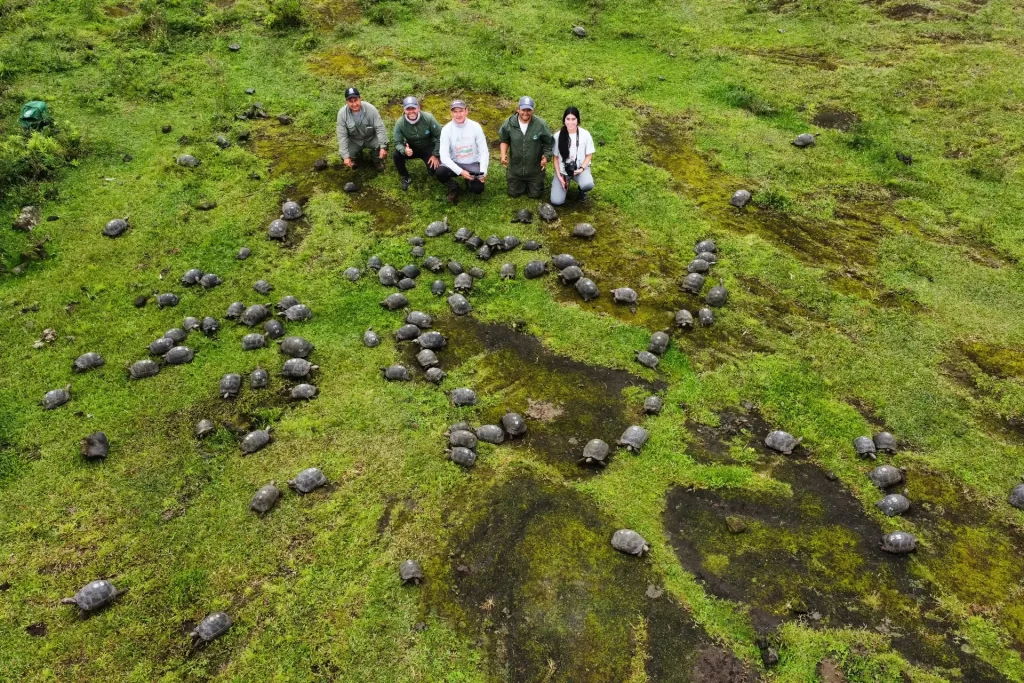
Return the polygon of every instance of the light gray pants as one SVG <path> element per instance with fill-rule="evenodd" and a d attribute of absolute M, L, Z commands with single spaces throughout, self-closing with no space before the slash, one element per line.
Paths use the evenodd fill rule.
<path fill-rule="evenodd" d="M 581 191 L 586 193 L 594 189 L 594 180 L 589 166 L 588 168 L 581 173 L 570 180 L 566 189 L 563 189 L 558 180 L 557 176 L 553 178 L 550 196 L 550 203 L 557 206 L 565 203 L 568 187 L 573 181 L 577 182 Z"/>

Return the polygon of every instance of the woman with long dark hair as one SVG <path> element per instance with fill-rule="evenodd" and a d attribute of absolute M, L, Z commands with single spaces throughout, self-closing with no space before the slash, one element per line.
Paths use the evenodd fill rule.
<path fill-rule="evenodd" d="M 553 205 L 562 205 L 566 199 L 570 183 L 575 180 L 580 188 L 580 200 L 585 199 L 587 193 L 593 189 L 594 182 L 590 166 L 595 149 L 593 139 L 589 132 L 580 126 L 581 120 L 579 109 L 570 105 L 563 114 L 563 125 L 554 135 L 554 160 L 555 180 L 552 184 L 550 200 Z"/>

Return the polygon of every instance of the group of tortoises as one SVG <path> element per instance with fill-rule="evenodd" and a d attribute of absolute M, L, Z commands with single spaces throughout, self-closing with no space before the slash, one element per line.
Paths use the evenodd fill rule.
<path fill-rule="evenodd" d="M 880 432 L 871 437 L 861 436 L 852 441 L 858 456 L 875 458 L 877 452 L 896 453 L 897 445 L 892 433 Z M 903 531 L 897 531 L 882 535 L 881 548 L 885 551 L 896 554 L 910 553 L 916 549 L 917 539 L 913 534 Z M 886 464 L 876 467 L 867 474 L 874 484 L 884 492 L 904 481 L 903 472 L 894 466 Z M 774 430 L 767 435 L 764 442 L 768 449 L 790 456 L 802 441 L 786 431 Z M 875 504 L 885 515 L 890 517 L 902 514 L 910 509 L 910 502 L 904 493 L 887 493 Z"/>

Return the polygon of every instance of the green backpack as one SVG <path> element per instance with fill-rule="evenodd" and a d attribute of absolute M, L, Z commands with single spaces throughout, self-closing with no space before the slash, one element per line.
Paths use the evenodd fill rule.
<path fill-rule="evenodd" d="M 52 119 L 47 104 L 42 101 L 31 101 L 22 106 L 19 122 L 22 128 L 27 131 L 32 130 L 40 130 L 46 126 L 52 124 Z"/>

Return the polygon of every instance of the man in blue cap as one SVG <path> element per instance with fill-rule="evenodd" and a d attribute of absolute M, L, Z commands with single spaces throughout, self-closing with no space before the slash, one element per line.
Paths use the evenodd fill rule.
<path fill-rule="evenodd" d="M 501 161 L 502 165 L 507 167 L 507 191 L 509 196 L 517 197 L 526 192 L 530 198 L 540 198 L 544 193 L 545 171 L 553 146 L 553 136 L 546 122 L 540 117 L 534 115 L 534 100 L 528 96 L 522 96 L 519 101 L 517 112 L 508 118 L 502 125 L 499 131 Z"/>
<path fill-rule="evenodd" d="M 410 183 L 410 177 L 407 170 L 407 160 L 411 158 L 423 159 L 429 175 L 435 175 L 435 171 L 440 164 L 440 150 L 441 128 L 437 121 L 430 113 L 421 111 L 418 99 L 411 95 L 403 100 L 403 115 L 396 123 L 393 134 L 394 142 L 393 161 L 401 179 L 401 190 L 406 191 Z M 444 180 L 439 178 L 443 184 Z"/>
<path fill-rule="evenodd" d="M 355 87 L 350 87 L 345 91 L 346 105 L 339 110 L 337 121 L 337 135 L 340 155 L 346 167 L 353 168 L 356 164 L 355 160 L 363 149 L 368 149 L 376 157 L 375 165 L 378 170 L 383 170 L 387 151 L 388 140 L 385 126 L 377 109 L 370 103 L 362 102 L 359 92 Z"/>

